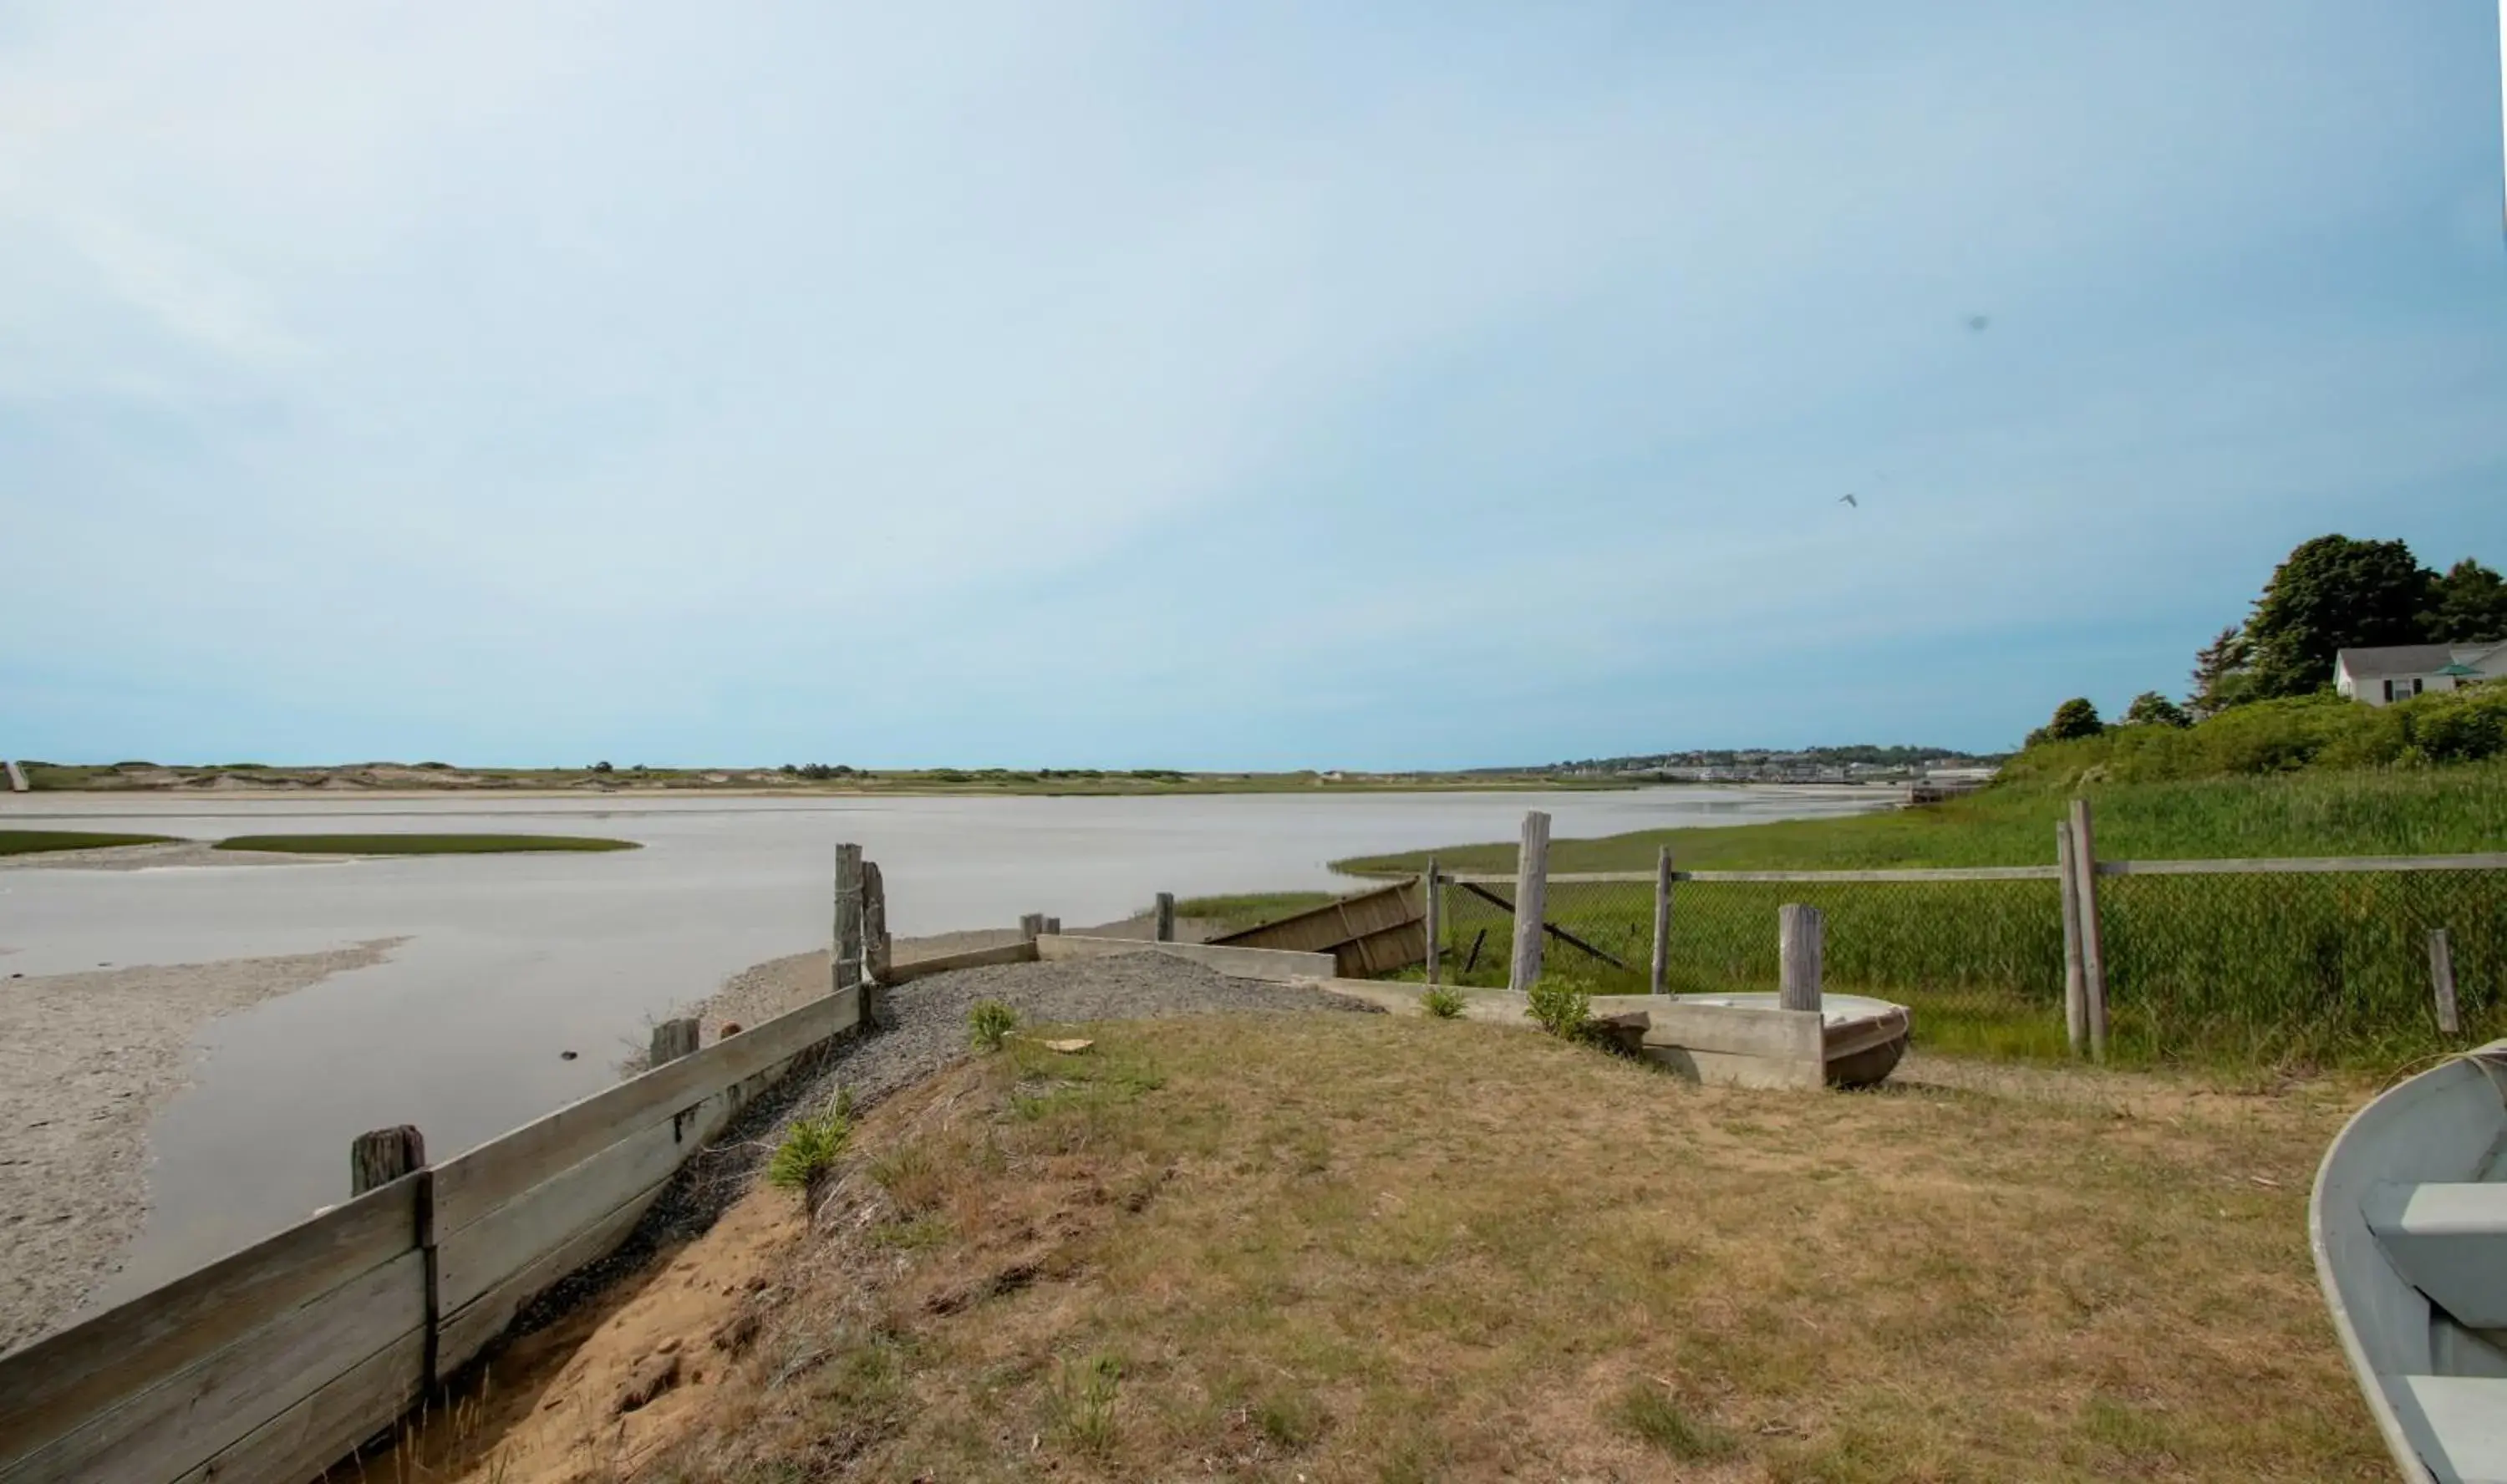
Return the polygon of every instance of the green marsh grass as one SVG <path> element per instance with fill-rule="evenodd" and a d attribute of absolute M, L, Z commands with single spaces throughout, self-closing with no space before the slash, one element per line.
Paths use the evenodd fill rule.
<path fill-rule="evenodd" d="M 301 853 L 388 855 L 467 854 L 525 852 L 595 852 L 639 849 L 634 842 L 589 837 L 509 834 L 318 834 L 238 836 L 219 842 L 216 848 L 225 851 Z"/>
<path fill-rule="evenodd" d="M 164 835 L 43 830 L 0 830 L 0 856 L 32 853 L 171 843 L 174 838 Z"/>

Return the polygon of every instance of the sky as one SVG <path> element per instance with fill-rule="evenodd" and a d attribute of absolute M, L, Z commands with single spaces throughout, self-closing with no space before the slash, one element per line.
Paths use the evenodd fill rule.
<path fill-rule="evenodd" d="M 2300 540 L 2332 530 L 2507 566 L 2507 241 L 2503 241 L 2499 18 L 2489 0 L 1829 4 L 1112 3 L 760 4 L 0 1 L 0 753 L 55 760 L 1401 768 L 1485 765 L 1696 747 L 1871 742 L 2007 748 L 2064 698 L 2183 692 L 2191 660 Z"/>

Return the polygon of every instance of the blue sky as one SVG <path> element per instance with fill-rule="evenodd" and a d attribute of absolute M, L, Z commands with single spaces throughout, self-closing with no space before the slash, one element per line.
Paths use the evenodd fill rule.
<path fill-rule="evenodd" d="M 50 758 L 1435 767 L 1728 744 L 1868 741 L 2007 746 L 2063 698 L 2182 689 L 2190 658 L 2300 539 L 2333 529 L 2507 565 L 2507 244 L 2502 244 L 2498 18 L 2489 0 L 1888 6 L 1014 4 L 0 4 L 0 751 Z"/>

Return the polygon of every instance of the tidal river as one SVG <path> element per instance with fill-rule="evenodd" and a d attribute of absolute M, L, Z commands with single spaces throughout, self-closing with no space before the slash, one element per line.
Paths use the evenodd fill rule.
<path fill-rule="evenodd" d="M 755 962 L 822 946 L 829 930 L 833 845 L 857 841 L 886 873 L 890 928 L 898 937 L 1011 924 L 1023 911 L 1056 915 L 1072 927 L 1135 914 L 1161 888 L 1183 895 L 1268 888 L 1350 887 L 1326 862 L 1350 854 L 1512 837 L 1526 808 L 1547 809 L 1559 838 L 1865 811 L 1888 801 L 1880 791 L 1679 787 L 1608 792 L 973 799 L 434 798 L 280 799 L 42 795 L 0 800 L 0 826 L 138 831 L 208 839 L 245 833 L 509 831 L 603 835 L 640 843 L 635 852 L 412 858 L 112 871 L 28 868 L 0 871 L 0 968 L 28 980 L 99 968 L 298 956 L 400 938 L 384 957 L 207 1024 L 189 1082 L 149 1131 L 148 1217 L 101 1298 L 127 1297 L 345 1196 L 348 1141 L 360 1130 L 413 1122 L 442 1158 L 605 1085 L 651 1020 L 708 995 L 726 977 Z"/>

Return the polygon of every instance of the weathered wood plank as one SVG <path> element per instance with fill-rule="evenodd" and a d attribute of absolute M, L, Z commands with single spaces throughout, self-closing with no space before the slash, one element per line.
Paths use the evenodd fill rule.
<path fill-rule="evenodd" d="M 302 1484 L 356 1450 L 367 1438 L 389 1427 L 420 1400 L 427 1333 L 422 1326 L 398 1337 L 382 1350 L 175 1480 L 172 1484 Z"/>
<path fill-rule="evenodd" d="M 664 1180 L 713 1139 L 756 1095 L 790 1071 L 788 1060 L 619 1140 L 580 1163 L 559 1172 L 477 1219 L 439 1234 L 437 1249 L 437 1306 L 440 1314 L 456 1311 L 607 1215 L 634 1194 Z"/>
<path fill-rule="evenodd" d="M 78 1421 L 114 1400 L 140 1391 L 237 1340 L 250 1330 L 416 1249 L 417 1182 L 398 1180 L 0 1358 L 0 1461 L 20 1458 L 68 1431 Z"/>
<path fill-rule="evenodd" d="M 2101 876 L 2248 874 L 2312 874 L 2478 870 L 2507 870 L 2507 853 L 2492 852 L 2404 856 L 2349 856 L 2307 858 L 2236 858 L 2173 860 L 2097 861 L 2095 873 Z"/>
<path fill-rule="evenodd" d="M 613 1250 L 628 1235 L 668 1183 L 667 1179 L 639 1192 L 559 1248 L 439 1322 L 437 1343 L 438 1368 L 448 1375 L 475 1357 L 509 1326 L 525 1305 L 557 1283 Z"/>
<path fill-rule="evenodd" d="M 1824 1017 L 1813 1011 L 1675 1003 L 1647 1011 L 1650 1020 L 1642 1041 L 1649 1046 L 1683 1046 L 1695 1050 L 1825 1065 Z"/>
<path fill-rule="evenodd" d="M 458 1229 L 555 1173 L 587 1159 L 624 1135 L 680 1109 L 692 1107 L 716 1091 L 788 1060 L 858 1024 L 859 990 L 819 998 L 709 1047 L 604 1090 L 460 1154 L 434 1169 L 436 1226 L 441 1233 Z"/>
<path fill-rule="evenodd" d="M 968 968 L 1037 961 L 1037 950 L 1036 940 L 1025 940 L 997 947 L 897 961 L 890 965 L 886 983 L 896 985 L 923 977 Z"/>
<path fill-rule="evenodd" d="M 1154 895 L 1153 937 L 1156 942 L 1169 943 L 1176 941 L 1176 898 L 1171 891 L 1159 891 Z"/>
<path fill-rule="evenodd" d="M 701 1041 L 700 1023 L 694 1017 L 679 1017 L 662 1021 L 654 1026 L 649 1040 L 647 1068 L 657 1068 L 697 1052 Z"/>
<path fill-rule="evenodd" d="M 150 1484 L 177 1476 L 243 1438 L 425 1321 L 423 1253 L 412 1250 L 294 1310 L 156 1385 L 92 1413 L 53 1442 L 0 1468 L 4 1484 L 54 1484 L 96 1480 Z"/>

